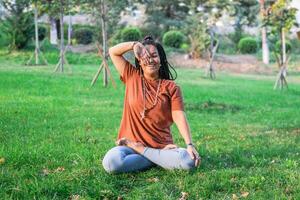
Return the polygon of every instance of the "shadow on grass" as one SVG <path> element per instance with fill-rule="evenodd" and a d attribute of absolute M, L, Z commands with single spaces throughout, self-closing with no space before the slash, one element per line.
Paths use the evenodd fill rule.
<path fill-rule="evenodd" d="M 185 106 L 186 110 L 189 111 L 193 111 L 213 113 L 226 113 L 230 112 L 231 113 L 235 113 L 241 110 L 241 107 L 235 105 L 231 105 L 223 103 L 217 103 L 210 100 L 202 103 L 196 102 L 198 103 L 186 103 Z"/>
<path fill-rule="evenodd" d="M 219 153 L 213 153 L 207 152 L 206 155 L 203 155 L 201 169 L 202 167 L 202 171 L 209 171 L 219 169 L 241 168 L 245 168 L 247 169 L 261 167 L 265 168 L 270 167 L 273 165 L 282 165 L 284 168 L 297 167 L 298 163 L 293 163 L 293 161 L 298 159 L 299 155 L 299 149 L 296 144 L 278 144 L 274 145 L 262 144 L 261 146 L 249 147 L 248 148 L 238 147 L 233 148 L 231 151 Z M 266 136 L 263 140 L 269 140 Z"/>

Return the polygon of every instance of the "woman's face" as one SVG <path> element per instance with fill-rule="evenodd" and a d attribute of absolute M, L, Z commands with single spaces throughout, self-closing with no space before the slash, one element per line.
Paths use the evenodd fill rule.
<path fill-rule="evenodd" d="M 142 66 L 143 73 L 149 76 L 154 77 L 158 77 L 159 70 L 160 66 L 160 58 L 157 49 L 154 45 L 145 45 L 145 47 L 149 54 L 148 56 L 149 58 L 149 62 L 147 62 L 144 60 L 143 59 L 140 63 L 141 68 Z"/>

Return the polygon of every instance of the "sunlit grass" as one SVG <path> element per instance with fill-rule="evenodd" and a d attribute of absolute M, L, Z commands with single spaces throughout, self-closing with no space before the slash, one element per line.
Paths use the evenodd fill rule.
<path fill-rule="evenodd" d="M 115 90 L 110 83 L 108 88 L 102 88 L 102 76 L 94 87 L 90 87 L 91 80 L 98 68 L 98 64 L 87 64 L 73 65 L 73 73 L 53 74 L 54 65 L 39 67 L 27 67 L 14 60 L 7 61 L 1 56 L 0 73 L 0 159 L 5 158 L 0 163 L 0 199 L 66 199 L 78 194 L 82 199 L 116 199 L 119 195 L 126 199 L 180 199 L 182 191 L 188 193 L 189 199 L 232 199 L 234 195 L 251 199 L 300 199 L 300 182 L 299 160 L 300 144 L 300 89 L 297 74 L 292 74 L 289 91 L 273 91 L 274 76 L 235 75 L 219 73 L 217 79 L 213 81 L 203 77 L 203 72 L 195 69 L 178 69 L 178 78 L 176 82 L 182 87 L 185 103 L 185 107 L 192 131 L 193 138 L 203 159 L 201 167 L 192 172 L 168 171 L 157 168 L 141 173 L 110 175 L 106 173 L 100 164 L 105 153 L 113 147 L 121 119 L 123 104 L 124 87 L 118 79 L 116 71 L 111 69 L 118 86 Z M 184 144 L 176 128 L 172 127 L 176 143 L 182 146 Z"/>

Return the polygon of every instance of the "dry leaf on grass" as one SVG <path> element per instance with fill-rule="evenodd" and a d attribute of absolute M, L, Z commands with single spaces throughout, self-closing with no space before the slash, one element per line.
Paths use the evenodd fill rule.
<path fill-rule="evenodd" d="M 186 192 L 181 192 L 181 198 L 178 200 L 187 200 L 188 196 L 188 193 Z"/>
<path fill-rule="evenodd" d="M 46 176 L 50 174 L 50 171 L 46 168 L 42 170 L 41 173 L 42 176 Z"/>
<path fill-rule="evenodd" d="M 79 200 L 80 199 L 80 195 L 79 195 L 75 194 L 77 195 L 72 195 L 70 196 L 70 200 Z"/>
<path fill-rule="evenodd" d="M 0 158 L 0 165 L 5 163 L 5 158 Z"/>
<path fill-rule="evenodd" d="M 123 197 L 122 196 L 118 196 L 117 200 L 123 200 Z"/>
<path fill-rule="evenodd" d="M 56 173 L 64 171 L 66 169 L 63 167 L 59 167 L 54 170 L 52 170 L 52 171 L 46 168 L 42 169 L 41 174 L 42 176 L 46 176 L 52 173 Z"/>
<path fill-rule="evenodd" d="M 147 179 L 147 182 L 158 182 L 160 180 L 156 177 L 151 178 Z"/>
<path fill-rule="evenodd" d="M 65 170 L 65 168 L 63 167 L 59 167 L 52 172 L 54 173 L 61 172 Z"/>
<path fill-rule="evenodd" d="M 249 194 L 249 192 L 242 192 L 241 195 L 242 197 L 246 198 Z"/>
<path fill-rule="evenodd" d="M 237 200 L 238 198 L 239 197 L 235 194 L 233 194 L 232 197 L 233 200 Z"/>

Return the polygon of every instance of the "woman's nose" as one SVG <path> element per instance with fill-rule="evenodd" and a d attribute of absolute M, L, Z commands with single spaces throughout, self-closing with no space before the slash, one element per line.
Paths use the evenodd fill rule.
<path fill-rule="evenodd" d="M 152 62 L 153 64 L 153 60 L 154 61 L 152 57 L 151 56 L 149 60 L 151 64 Z"/>

